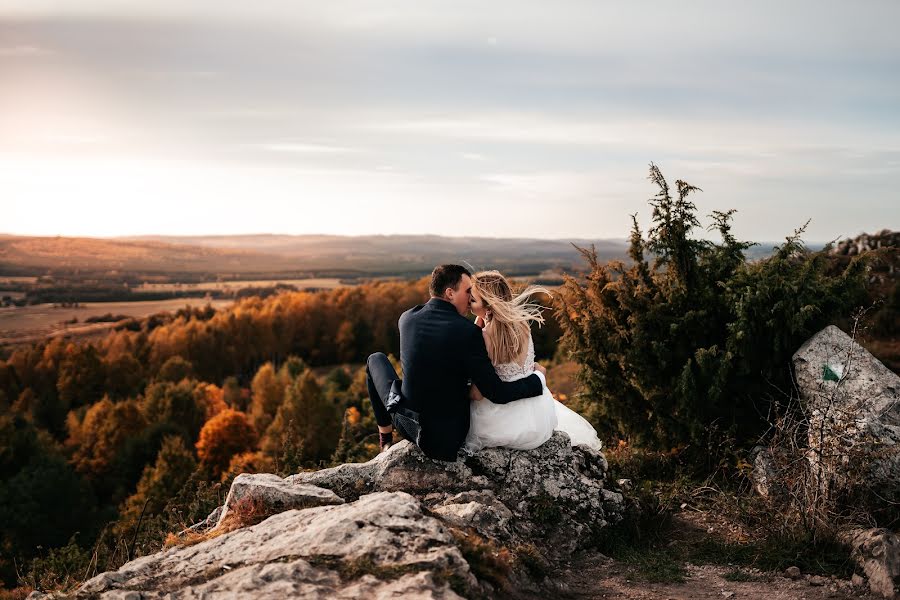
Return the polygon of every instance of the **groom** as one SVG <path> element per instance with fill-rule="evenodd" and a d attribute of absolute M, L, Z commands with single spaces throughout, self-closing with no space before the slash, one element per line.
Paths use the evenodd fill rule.
<path fill-rule="evenodd" d="M 481 329 L 466 318 L 470 306 L 472 282 L 470 271 L 459 265 L 448 264 L 435 267 L 431 278 L 429 303 L 406 310 L 399 319 L 401 367 L 405 378 L 401 381 L 385 355 L 379 352 L 369 356 L 367 363 L 368 393 L 378 425 L 382 450 L 390 445 L 394 426 L 406 438 L 417 444 L 428 457 L 454 462 L 469 430 L 469 382 L 473 383 L 493 403 L 505 403 L 542 394 L 546 369 L 536 364 L 534 374 L 516 381 L 504 382 L 498 377 L 488 355 Z"/>

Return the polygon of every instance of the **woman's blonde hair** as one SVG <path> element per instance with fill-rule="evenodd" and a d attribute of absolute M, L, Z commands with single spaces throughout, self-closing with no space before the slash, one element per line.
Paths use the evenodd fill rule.
<path fill-rule="evenodd" d="M 516 361 L 524 351 L 530 332 L 530 322 L 537 322 L 540 326 L 545 322 L 542 312 L 546 307 L 529 301 L 532 295 L 543 293 L 553 297 L 545 287 L 531 285 L 514 297 L 512 289 L 505 277 L 497 271 L 480 271 L 472 276 L 473 289 L 477 291 L 490 315 L 490 333 L 486 337 L 488 353 L 493 364 L 502 364 Z"/>

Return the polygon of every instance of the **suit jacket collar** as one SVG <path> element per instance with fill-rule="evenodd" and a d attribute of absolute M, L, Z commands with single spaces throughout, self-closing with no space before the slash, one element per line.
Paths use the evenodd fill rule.
<path fill-rule="evenodd" d="M 448 311 L 458 315 L 458 313 L 454 305 L 450 303 L 450 302 L 440 298 L 433 297 L 428 301 L 427 305 L 433 309 Z"/>

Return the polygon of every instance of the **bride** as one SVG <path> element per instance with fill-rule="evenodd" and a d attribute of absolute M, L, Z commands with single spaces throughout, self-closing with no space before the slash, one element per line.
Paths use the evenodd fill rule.
<path fill-rule="evenodd" d="M 471 401 L 470 428 L 463 448 L 470 453 L 485 447 L 501 446 L 518 449 L 534 449 L 550 438 L 556 429 L 568 434 L 573 445 L 584 445 L 599 450 L 601 443 L 595 430 L 586 419 L 554 399 L 549 390 L 544 386 L 542 395 L 518 400 L 507 404 L 495 404 L 486 398 Z M 533 372 L 535 355 L 530 329 L 532 320 L 543 325 L 542 306 L 527 301 L 534 293 L 550 293 L 544 288 L 532 285 L 515 298 L 506 279 L 498 271 L 483 271 L 472 276 L 471 312 L 476 316 L 476 324 L 482 327 L 488 353 L 499 377 L 506 382 L 526 377 Z"/>

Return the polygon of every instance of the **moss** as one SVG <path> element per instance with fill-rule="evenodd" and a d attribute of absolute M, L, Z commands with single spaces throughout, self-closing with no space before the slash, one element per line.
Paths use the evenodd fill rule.
<path fill-rule="evenodd" d="M 533 521 L 538 524 L 545 525 L 550 525 L 559 522 L 563 515 L 562 510 L 558 507 L 558 502 L 551 497 L 547 493 L 543 493 L 534 497 L 529 500 L 530 512 Z"/>
<path fill-rule="evenodd" d="M 366 575 L 370 575 L 382 581 L 392 581 L 407 574 L 430 570 L 421 565 L 414 564 L 400 565 L 377 564 L 370 557 L 366 556 L 350 560 L 345 560 L 340 557 L 331 555 L 316 555 L 312 556 L 293 557 L 289 559 L 301 558 L 316 566 L 326 568 L 337 572 L 342 581 L 349 581 L 357 579 Z M 456 593 L 465 597 L 472 597 L 472 593 L 466 580 L 457 573 L 449 569 L 435 569 L 430 571 L 437 585 L 448 585 Z"/>
<path fill-rule="evenodd" d="M 380 580 L 392 581 L 399 578 L 406 574 L 423 570 L 422 565 L 395 565 L 375 563 L 370 557 L 365 556 L 349 560 L 345 560 L 338 556 L 326 555 L 315 555 L 302 558 L 315 566 L 323 567 L 337 572 L 342 581 L 354 580 L 366 575 L 371 575 Z"/>

